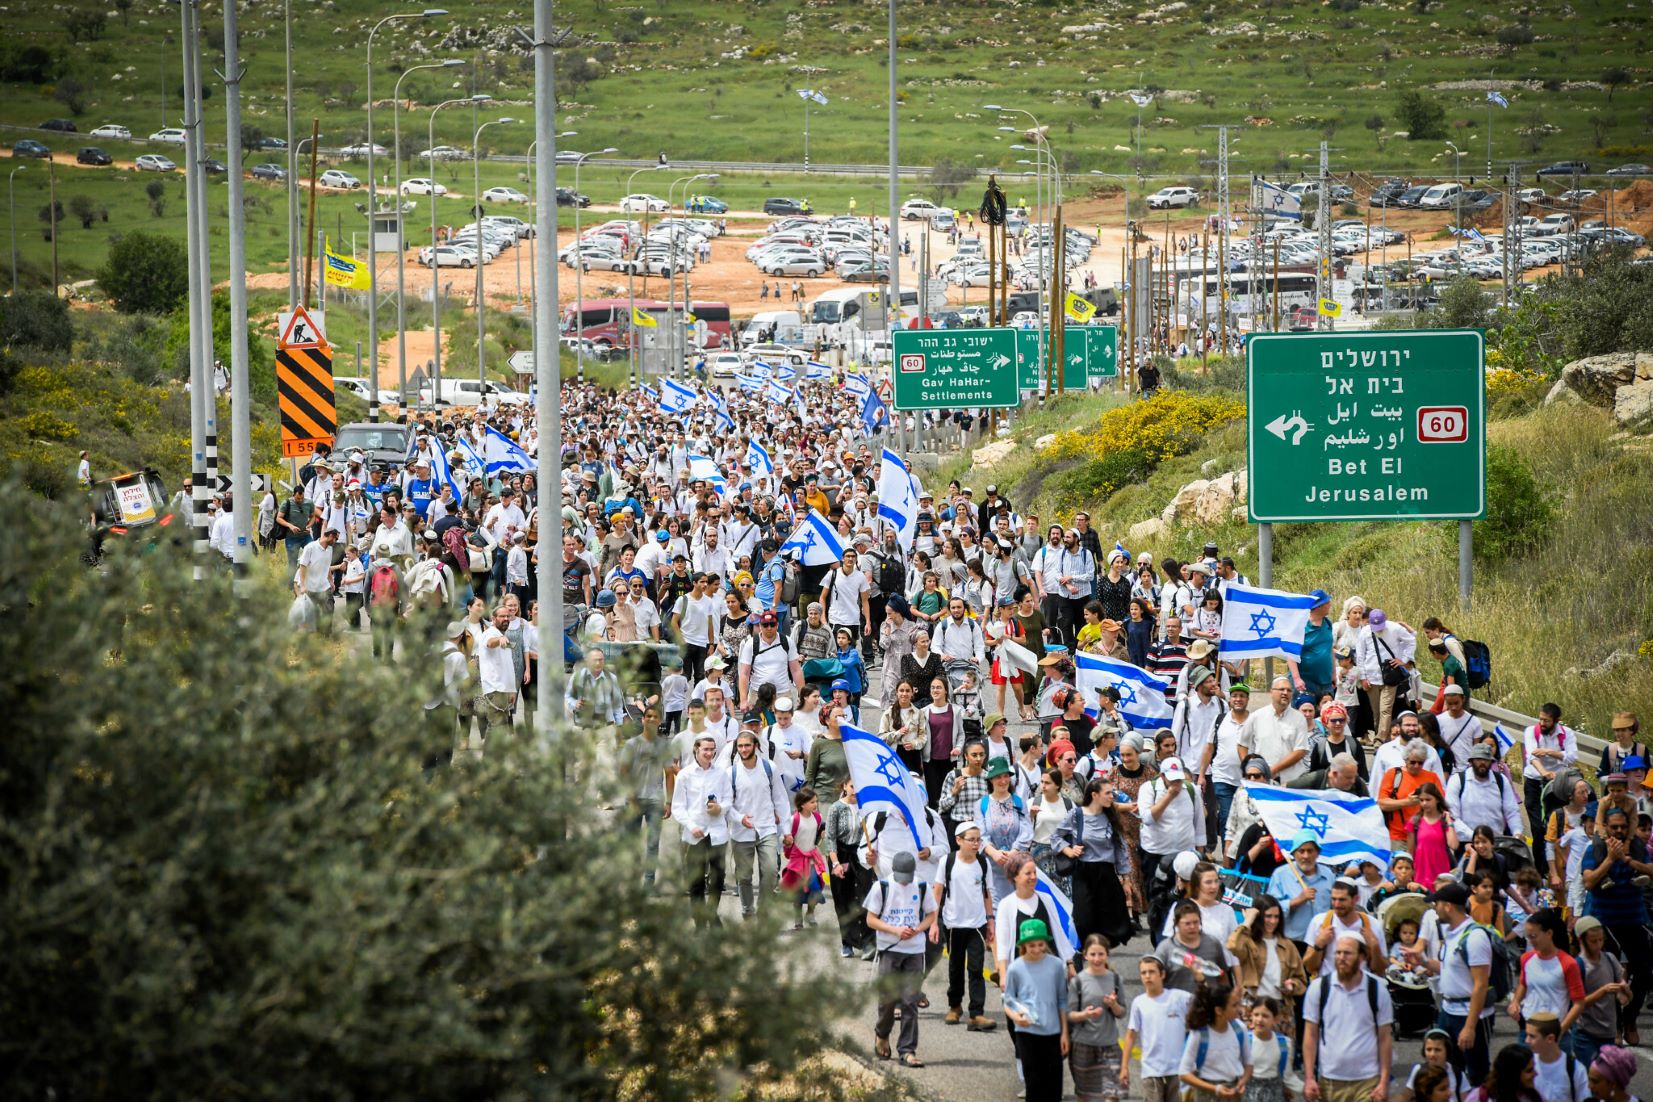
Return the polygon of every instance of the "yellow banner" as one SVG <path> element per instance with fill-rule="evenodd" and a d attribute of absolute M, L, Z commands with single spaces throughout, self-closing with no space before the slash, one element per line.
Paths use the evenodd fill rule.
<path fill-rule="evenodd" d="M 1318 312 L 1321 316 L 1334 317 L 1340 316 L 1341 312 L 1341 305 L 1332 300 L 1328 299 L 1320 299 Z"/>
<path fill-rule="evenodd" d="M 642 311 L 635 307 L 632 307 L 632 322 L 634 326 L 648 328 L 657 327 L 657 321 L 650 315 Z"/>
<path fill-rule="evenodd" d="M 1069 292 L 1066 297 L 1064 306 L 1067 317 L 1082 324 L 1088 323 L 1094 315 L 1096 310 L 1095 305 L 1088 300 L 1074 293 Z"/>
<path fill-rule="evenodd" d="M 329 243 L 324 241 L 324 268 L 325 282 L 329 285 L 358 290 L 370 290 L 372 285 L 371 276 L 365 264 L 358 261 L 353 257 L 346 257 L 332 251 Z"/>

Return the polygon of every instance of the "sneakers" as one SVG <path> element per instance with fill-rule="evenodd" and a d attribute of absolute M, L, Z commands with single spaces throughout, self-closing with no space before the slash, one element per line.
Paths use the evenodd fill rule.
<path fill-rule="evenodd" d="M 995 1029 L 997 1023 L 993 1020 L 981 1015 L 977 1015 L 970 1018 L 966 1030 L 973 1032 L 987 1032 Z"/>
<path fill-rule="evenodd" d="M 853 958 L 856 954 L 854 948 L 847 944 L 843 944 L 840 949 L 841 957 L 845 959 Z"/>
<path fill-rule="evenodd" d="M 945 1015 L 943 1020 L 945 1025 L 955 1025 L 960 1023 L 963 1019 L 963 1011 L 959 1006 L 954 1006 L 949 1008 Z"/>

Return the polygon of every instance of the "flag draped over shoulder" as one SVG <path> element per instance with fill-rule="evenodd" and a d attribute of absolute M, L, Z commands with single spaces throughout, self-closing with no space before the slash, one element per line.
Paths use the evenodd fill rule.
<path fill-rule="evenodd" d="M 864 816 L 877 811 L 886 811 L 903 823 L 910 833 L 914 851 L 929 848 L 932 842 L 926 810 L 926 794 L 921 783 L 880 737 L 846 723 L 840 723 L 840 731 L 845 755 L 856 790 L 857 802 Z"/>

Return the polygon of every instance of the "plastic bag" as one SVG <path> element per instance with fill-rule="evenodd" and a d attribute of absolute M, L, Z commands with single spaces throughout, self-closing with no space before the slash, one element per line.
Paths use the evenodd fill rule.
<path fill-rule="evenodd" d="M 316 626 L 316 616 L 315 605 L 305 593 L 296 596 L 290 608 L 288 618 L 289 625 L 296 631 L 305 631 L 314 630 Z"/>

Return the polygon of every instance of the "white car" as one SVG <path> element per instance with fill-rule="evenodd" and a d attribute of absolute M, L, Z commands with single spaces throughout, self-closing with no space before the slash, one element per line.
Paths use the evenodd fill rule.
<path fill-rule="evenodd" d="M 141 171 L 148 171 L 171 172 L 176 170 L 176 164 L 168 158 L 157 154 L 144 154 L 136 158 L 135 167 Z"/>
<path fill-rule="evenodd" d="M 131 134 L 127 127 L 116 124 L 105 124 L 91 131 L 89 136 L 93 138 L 120 140 L 130 140 Z"/>
<path fill-rule="evenodd" d="M 710 376 L 716 378 L 723 378 L 732 377 L 745 369 L 744 359 L 739 353 L 729 352 L 720 352 L 708 358 L 707 366 Z"/>
<path fill-rule="evenodd" d="M 901 220 L 927 220 L 944 209 L 929 201 L 921 199 L 911 199 L 902 205 L 899 212 Z"/>
<path fill-rule="evenodd" d="M 660 213 L 666 212 L 669 208 L 667 201 L 656 196 L 644 193 L 637 193 L 623 197 L 620 201 L 619 205 L 621 212 L 637 212 Z"/>
<path fill-rule="evenodd" d="M 447 188 L 443 185 L 428 178 L 415 177 L 403 181 L 401 187 L 401 193 L 405 195 L 418 194 L 442 196 L 447 194 Z"/>
<path fill-rule="evenodd" d="M 495 187 L 485 190 L 480 197 L 483 202 L 504 202 L 525 204 L 529 202 L 528 196 L 515 188 L 507 187 Z"/>
<path fill-rule="evenodd" d="M 374 143 L 361 142 L 344 147 L 339 150 L 341 155 L 351 157 L 366 157 L 370 152 L 375 156 L 383 156 L 388 154 L 386 148 Z"/>
<path fill-rule="evenodd" d="M 187 139 L 186 131 L 181 128 L 165 128 L 150 134 L 148 141 L 183 145 Z"/>
<path fill-rule="evenodd" d="M 468 159 L 466 152 L 455 147 L 444 145 L 439 145 L 415 155 L 420 159 L 448 160 L 452 161 Z"/>
<path fill-rule="evenodd" d="M 617 252 L 582 251 L 578 259 L 581 270 L 586 272 L 597 271 L 608 271 L 622 273 L 632 272 L 633 261 Z"/>
<path fill-rule="evenodd" d="M 350 173 L 337 169 L 330 169 L 321 174 L 318 181 L 319 186 L 351 190 L 358 189 L 362 186 L 360 180 Z"/>
<path fill-rule="evenodd" d="M 471 249 L 454 245 L 440 245 L 433 249 L 427 246 L 421 249 L 418 255 L 418 262 L 428 268 L 435 266 L 455 266 L 468 269 L 476 266 L 477 254 Z"/>
<path fill-rule="evenodd" d="M 482 222 L 484 227 L 503 231 L 519 239 L 535 236 L 536 230 L 534 225 L 513 216 L 491 215 L 483 217 Z"/>
<path fill-rule="evenodd" d="M 1163 188 L 1148 197 L 1147 204 L 1150 209 L 1167 209 L 1173 207 L 1187 207 L 1198 203 L 1199 194 L 1196 188 L 1173 186 Z"/>
<path fill-rule="evenodd" d="M 829 267 L 819 254 L 794 253 L 777 257 L 766 262 L 761 268 L 770 276 L 799 276 L 814 277 L 818 276 Z"/>

